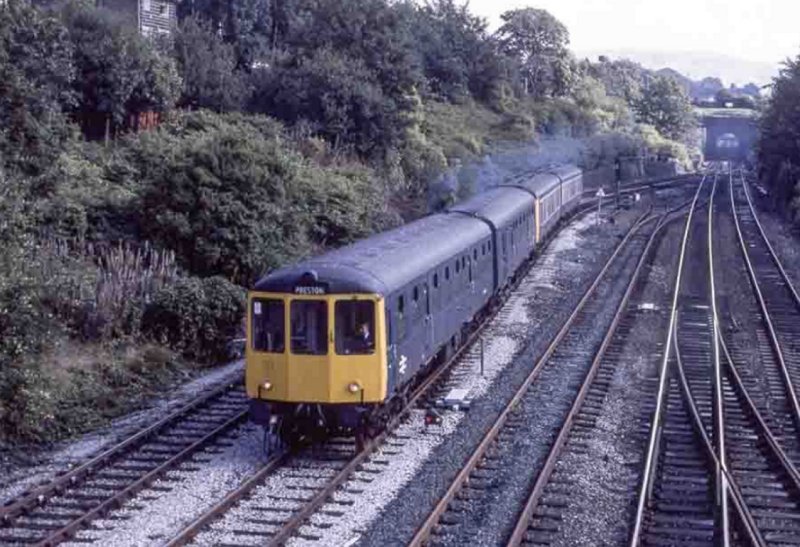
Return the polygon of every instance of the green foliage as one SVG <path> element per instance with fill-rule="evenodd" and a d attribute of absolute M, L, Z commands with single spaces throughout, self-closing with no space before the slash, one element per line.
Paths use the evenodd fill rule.
<path fill-rule="evenodd" d="M 285 139 L 280 125 L 267 118 L 237 115 L 218 116 L 204 111 L 181 116 L 158 131 L 143 134 L 131 141 L 127 159 L 140 185 L 140 215 L 137 231 L 161 247 L 174 250 L 179 264 L 194 274 L 205 276 L 221 274 L 246 286 L 264 272 L 308 253 L 315 245 L 340 245 L 372 231 L 384 198 L 369 169 L 335 165 L 323 168 L 313 166 L 292 148 Z"/>
<path fill-rule="evenodd" d="M 234 54 L 236 69 L 247 71 L 267 50 L 272 41 L 271 36 L 274 31 L 273 18 L 276 10 L 281 10 L 283 2 L 276 0 L 189 0 L 178 3 L 178 13 L 181 20 L 191 19 L 202 20 L 206 27 L 221 30 L 222 38 Z"/>
<path fill-rule="evenodd" d="M 223 42 L 219 35 L 211 30 L 206 22 L 194 16 L 183 21 L 175 35 L 174 49 L 183 85 L 183 89 L 180 100 L 182 106 L 193 108 L 206 108 L 220 112 L 225 111 L 239 110 L 244 104 L 248 91 L 244 73 L 236 68 L 237 62 L 235 50 L 233 46 Z"/>
<path fill-rule="evenodd" d="M 526 92 L 540 98 L 564 96 L 568 93 L 573 82 L 575 67 L 568 50 L 569 34 L 565 26 L 547 11 L 533 8 L 523 8 L 509 11 L 501 15 L 503 24 L 498 30 L 496 36 L 503 51 L 520 63 L 522 76 Z"/>
<path fill-rule="evenodd" d="M 177 127 L 142 135 L 133 146 L 138 149 L 140 177 L 143 183 L 141 228 L 146 237 L 176 252 L 182 266 L 199 275 L 221 274 L 246 284 L 250 282 L 266 268 L 273 268 L 307 251 L 304 239 L 306 227 L 290 200 L 290 193 L 299 168 L 298 158 L 284 152 L 276 136 L 263 133 L 240 117 L 227 122 L 201 113 L 178 123 Z"/>
<path fill-rule="evenodd" d="M 59 154 L 61 145 L 72 135 L 63 112 L 75 104 L 76 98 L 72 90 L 75 72 L 72 56 L 72 47 L 65 29 L 58 20 L 40 13 L 26 2 L 14 1 L 0 4 L 0 168 L 18 170 L 29 175 L 39 175 L 45 172 Z"/>
<path fill-rule="evenodd" d="M 144 38 L 134 29 L 123 26 L 107 12 L 79 3 L 69 3 L 63 10 L 61 15 L 75 49 L 74 61 L 77 68 L 76 91 L 79 98 L 78 111 L 85 115 L 109 114 L 116 125 L 125 124 L 128 114 L 150 110 L 163 112 L 170 109 L 177 101 L 181 83 L 174 61 Z"/>
<path fill-rule="evenodd" d="M 109 419 L 143 405 L 147 398 L 161 392 L 164 386 L 186 377 L 186 366 L 180 363 L 171 352 L 155 346 L 130 347 L 76 346 L 60 338 L 45 355 L 29 356 L 8 366 L 0 368 L 0 442 L 47 442 L 77 434 L 101 426 Z"/>
<path fill-rule="evenodd" d="M 501 83 L 503 60 L 493 44 L 488 38 L 486 21 L 471 14 L 466 4 L 459 4 L 453 0 L 433 0 L 423 5 L 411 15 L 415 49 L 424 74 L 426 85 L 435 96 L 448 100 L 461 100 L 473 96 L 482 99 L 489 99 L 489 93 Z"/>
<path fill-rule="evenodd" d="M 227 344 L 239 333 L 245 310 L 245 291 L 221 277 L 211 277 L 202 279 L 194 278 L 181 279 L 159 291 L 151 304 L 147 306 L 143 317 L 144 333 L 156 341 L 176 349 L 189 359 L 210 364 L 216 363 L 228 358 Z"/>
<path fill-rule="evenodd" d="M 779 74 L 773 81 L 772 94 L 762 118 L 758 154 L 761 181 L 771 189 L 771 193 L 781 206 L 791 202 L 795 217 L 799 209 L 797 184 L 800 179 L 800 56 L 794 59 L 786 61 Z"/>
<path fill-rule="evenodd" d="M 641 99 L 635 104 L 639 122 L 654 126 L 660 134 L 667 138 L 678 141 L 685 141 L 696 124 L 691 102 L 685 91 L 674 79 L 668 77 L 656 76 L 642 93 Z"/>
<path fill-rule="evenodd" d="M 642 96 L 642 91 L 650 77 L 649 72 L 637 63 L 626 59 L 610 60 L 605 57 L 600 57 L 598 63 L 590 63 L 587 68 L 590 75 L 602 82 L 608 95 L 622 99 L 629 105 L 633 105 L 640 101 Z"/>
<path fill-rule="evenodd" d="M 358 153 L 368 156 L 395 145 L 401 140 L 406 123 L 397 102 L 386 96 L 378 80 L 361 59 L 327 49 L 315 50 L 310 58 L 300 59 L 297 65 L 284 66 L 274 71 L 264 71 L 254 98 L 252 107 L 255 111 L 271 114 L 289 123 L 295 123 L 301 120 L 311 124 L 312 130 L 330 140 L 336 148 L 346 145 L 353 146 Z"/>
<path fill-rule="evenodd" d="M 524 9 L 507 12 L 496 35 L 460 1 L 320 0 L 187 0 L 180 2 L 181 22 L 172 42 L 142 36 L 90 0 L 58 1 L 59 11 L 41 12 L 24 0 L 10 0 L 0 6 L 0 170 L 14 177 L 0 179 L 0 421 L 4 434 L 27 439 L 54 438 L 72 433 L 121 411 L 157 383 L 172 380 L 185 368 L 169 352 L 143 345 L 154 340 L 204 363 L 224 358 L 227 339 L 239 331 L 242 312 L 242 289 L 263 273 L 308 254 L 347 243 L 389 225 L 424 214 L 436 200 L 434 182 L 448 169 L 482 158 L 500 144 L 535 140 L 537 131 L 585 138 L 602 132 L 585 161 L 601 165 L 640 149 L 678 158 L 686 149 L 662 136 L 682 133 L 681 119 L 670 119 L 681 99 L 671 87 L 652 97 L 642 92 L 642 74 L 626 63 L 577 64 L 567 51 L 567 29 L 544 10 Z M 139 112 L 169 112 L 176 102 L 190 112 L 167 113 L 157 130 L 125 135 Z M 466 170 L 457 191 L 442 196 L 442 203 L 478 188 L 478 170 Z M 631 103 L 642 107 L 642 119 L 666 120 L 655 128 L 632 122 Z M 107 143 L 81 141 L 71 119 L 80 124 L 86 138 L 115 137 Z M 798 181 L 790 163 L 780 179 Z"/>

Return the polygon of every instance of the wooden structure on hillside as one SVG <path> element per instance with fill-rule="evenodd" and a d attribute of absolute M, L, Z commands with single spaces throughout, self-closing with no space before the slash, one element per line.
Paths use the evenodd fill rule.
<path fill-rule="evenodd" d="M 177 0 L 96 0 L 98 7 L 102 7 L 115 13 L 128 24 L 137 28 L 142 35 L 151 36 L 162 34 L 170 34 L 177 25 Z"/>

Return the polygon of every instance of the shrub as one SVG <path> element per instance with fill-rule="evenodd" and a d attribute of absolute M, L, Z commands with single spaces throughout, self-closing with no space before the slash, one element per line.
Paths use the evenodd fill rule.
<path fill-rule="evenodd" d="M 204 278 L 185 278 L 163 288 L 157 293 L 153 302 L 146 307 L 143 319 L 143 332 L 156 342 L 167 344 L 190 359 L 206 363 L 218 362 L 227 359 L 227 344 L 240 330 L 245 310 L 243 289 L 220 277 Z"/>
<path fill-rule="evenodd" d="M 0 442 L 34 442 L 51 441 L 86 431 L 104 424 L 108 420 L 145 404 L 148 398 L 180 378 L 187 377 L 186 365 L 179 362 L 175 355 L 162 348 L 151 346 L 76 344 L 65 338 L 50 339 L 53 347 L 44 353 L 31 355 L 0 367 Z"/>

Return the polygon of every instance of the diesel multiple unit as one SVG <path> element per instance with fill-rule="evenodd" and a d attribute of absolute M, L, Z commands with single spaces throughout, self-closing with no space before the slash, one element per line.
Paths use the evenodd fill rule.
<path fill-rule="evenodd" d="M 264 425 L 271 424 L 287 442 L 313 431 L 355 432 L 358 436 L 382 425 L 422 373 L 445 360 L 479 319 L 506 290 L 535 249 L 563 217 L 577 208 L 583 188 L 582 172 L 574 166 L 565 166 L 515 177 L 447 210 L 271 273 L 256 283 L 248 296 L 246 382 L 253 420 Z"/>

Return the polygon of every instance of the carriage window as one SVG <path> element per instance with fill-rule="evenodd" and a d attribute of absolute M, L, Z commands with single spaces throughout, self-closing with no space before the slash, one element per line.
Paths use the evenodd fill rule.
<path fill-rule="evenodd" d="M 473 260 L 477 261 L 478 259 L 478 251 L 476 247 L 473 251 Z"/>
<path fill-rule="evenodd" d="M 254 299 L 252 303 L 252 342 L 254 350 L 272 353 L 283 353 L 285 348 L 285 334 L 284 321 L 285 309 L 283 300 L 273 299 Z"/>
<path fill-rule="evenodd" d="M 438 288 L 439 284 L 438 275 L 438 273 L 434 273 L 433 280 L 433 284 L 434 288 Z"/>
<path fill-rule="evenodd" d="M 462 256 L 461 260 L 461 264 L 462 268 L 465 268 L 466 266 L 466 256 Z"/>
<path fill-rule="evenodd" d="M 335 305 L 335 343 L 336 353 L 340 355 L 361 354 L 370 354 L 375 352 L 375 307 L 373 301 L 338 301 Z"/>
<path fill-rule="evenodd" d="M 460 263 L 458 259 L 457 259 L 455 263 L 455 271 L 457 274 L 460 270 Z"/>
<path fill-rule="evenodd" d="M 419 296 L 419 290 L 418 286 L 415 286 L 413 290 L 413 300 L 416 304 L 418 302 Z"/>
<path fill-rule="evenodd" d="M 317 300 L 294 300 L 291 304 L 291 351 L 295 354 L 327 355 L 328 329 L 327 306 L 325 301 Z"/>
<path fill-rule="evenodd" d="M 449 280 L 450 276 L 450 273 L 449 266 L 447 267 L 445 267 L 445 279 L 448 280 Z"/>

